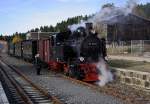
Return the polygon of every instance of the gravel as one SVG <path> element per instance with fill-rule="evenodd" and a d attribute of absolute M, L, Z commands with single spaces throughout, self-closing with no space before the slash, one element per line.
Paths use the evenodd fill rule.
<path fill-rule="evenodd" d="M 53 73 L 49 71 L 46 69 L 42 69 L 41 75 L 39 76 L 36 75 L 36 70 L 32 64 L 28 63 L 18 59 L 11 57 L 6 56 L 8 55 L 3 55 L 3 58 L 6 62 L 16 66 L 25 74 L 32 79 L 32 81 L 41 86 L 45 89 L 47 89 L 49 93 L 61 99 L 64 103 L 69 104 L 126 104 L 125 102 L 118 98 L 113 96 L 102 93 L 98 92 L 100 91 L 93 90 L 86 86 L 80 84 L 74 83 L 71 81 L 61 77 L 61 75 L 57 73 Z M 146 104 L 150 104 L 149 102 L 144 103 Z"/>

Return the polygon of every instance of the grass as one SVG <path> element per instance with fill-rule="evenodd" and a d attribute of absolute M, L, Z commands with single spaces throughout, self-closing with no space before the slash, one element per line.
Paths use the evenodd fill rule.
<path fill-rule="evenodd" d="M 141 62 L 135 61 L 121 60 L 109 60 L 108 62 L 111 67 L 123 68 L 126 69 L 140 71 L 146 72 L 150 72 L 150 63 L 148 62 L 143 62 L 145 61 Z"/>

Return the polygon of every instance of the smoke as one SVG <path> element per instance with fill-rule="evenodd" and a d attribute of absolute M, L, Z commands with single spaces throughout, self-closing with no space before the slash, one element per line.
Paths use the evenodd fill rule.
<path fill-rule="evenodd" d="M 83 28 L 87 27 L 85 25 L 86 21 L 81 20 L 80 23 L 71 25 L 67 27 L 72 31 L 72 32 L 76 30 L 80 27 L 85 27 Z"/>
<path fill-rule="evenodd" d="M 96 66 L 99 72 L 100 72 L 99 77 L 99 82 L 96 83 L 100 86 L 103 86 L 109 82 L 113 81 L 113 76 L 109 69 L 108 68 L 108 67 L 105 61 L 103 60 L 105 59 L 100 58 L 98 63 L 96 63 Z"/>
<path fill-rule="evenodd" d="M 137 2 L 140 0 L 129 0 L 128 2 L 127 0 L 127 5 L 125 9 L 126 9 L 126 13 L 128 14 L 133 12 L 133 9 L 137 6 Z"/>
<path fill-rule="evenodd" d="M 112 6 L 103 8 L 97 13 L 92 17 L 94 18 L 90 18 L 88 21 L 92 22 L 97 23 L 104 21 L 110 20 L 111 18 L 119 15 L 125 15 L 125 16 L 131 13 L 132 13 L 133 10 L 137 4 L 137 0 L 128 0 L 127 3 L 128 4 L 124 7 L 118 7 Z"/>
<path fill-rule="evenodd" d="M 81 27 L 85 27 L 85 23 L 89 22 L 93 23 L 94 27 L 95 26 L 100 23 L 107 21 L 114 23 L 112 22 L 117 22 L 117 20 L 113 20 L 112 18 L 118 16 L 118 15 L 122 15 L 127 16 L 128 14 L 132 13 L 133 9 L 136 7 L 137 3 L 138 0 L 128 0 L 126 5 L 124 6 L 126 7 L 118 7 L 112 6 L 103 8 L 92 17 L 90 18 L 86 21 L 81 20 L 79 23 L 80 24 L 74 24 L 70 26 L 67 27 L 72 31 L 75 31 L 77 28 L 83 26 Z M 112 21 L 109 21 L 110 20 Z"/>

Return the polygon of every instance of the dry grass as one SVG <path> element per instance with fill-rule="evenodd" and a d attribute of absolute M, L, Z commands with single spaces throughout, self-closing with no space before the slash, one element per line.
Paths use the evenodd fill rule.
<path fill-rule="evenodd" d="M 139 62 L 135 61 L 121 60 L 109 60 L 108 62 L 111 67 L 123 68 L 131 70 L 141 71 L 146 72 L 150 72 L 150 63 L 148 62 Z"/>

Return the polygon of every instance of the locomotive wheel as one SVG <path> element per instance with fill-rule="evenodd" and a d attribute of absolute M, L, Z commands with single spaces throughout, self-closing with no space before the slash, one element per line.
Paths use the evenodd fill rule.
<path fill-rule="evenodd" d="M 85 75 L 84 72 L 83 72 L 80 70 L 79 69 L 76 75 L 76 79 L 80 80 L 84 79 Z"/>
<path fill-rule="evenodd" d="M 83 72 L 79 71 L 78 70 L 74 71 L 69 70 L 69 71 L 68 75 L 73 78 L 80 80 L 84 79 L 85 74 Z"/>

